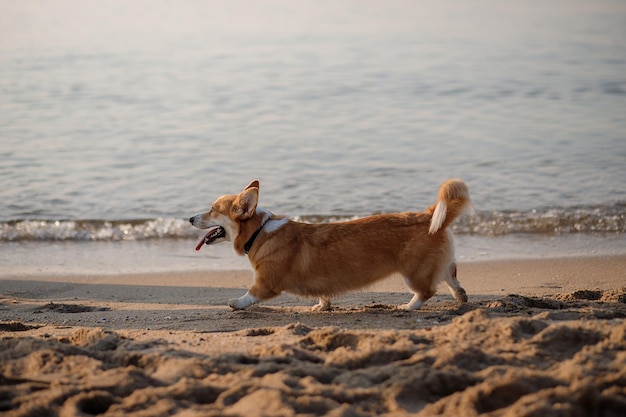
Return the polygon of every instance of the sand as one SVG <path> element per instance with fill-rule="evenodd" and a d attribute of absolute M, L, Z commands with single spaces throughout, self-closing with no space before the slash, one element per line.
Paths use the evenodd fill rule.
<path fill-rule="evenodd" d="M 114 416 L 309 415 L 354 416 L 450 415 L 463 416 L 626 416 L 626 256 L 460 263 L 458 276 L 471 299 L 460 307 L 444 288 L 419 311 L 407 312 L 394 308 L 410 298 L 400 278 L 393 277 L 373 287 L 337 298 L 331 312 L 311 312 L 316 300 L 285 295 L 240 313 L 225 307 L 226 299 L 242 295 L 250 282 L 250 271 L 216 271 L 167 274 L 107 275 L 62 275 L 0 276 L 0 412 L 4 415 Z"/>

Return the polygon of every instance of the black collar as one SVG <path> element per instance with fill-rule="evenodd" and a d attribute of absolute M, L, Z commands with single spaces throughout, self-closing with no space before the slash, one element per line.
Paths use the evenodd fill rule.
<path fill-rule="evenodd" d="M 254 232 L 249 240 L 245 243 L 244 248 L 244 254 L 248 254 L 251 248 L 259 234 L 267 223 L 267 222 L 271 220 L 271 216 L 264 220 L 264 221 L 258 229 Z"/>

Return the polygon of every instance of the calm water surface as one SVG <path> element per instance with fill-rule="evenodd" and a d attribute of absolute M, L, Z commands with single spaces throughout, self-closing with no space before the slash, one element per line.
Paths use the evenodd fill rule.
<path fill-rule="evenodd" d="M 490 237 L 514 234 L 611 234 L 613 245 L 626 251 L 624 239 L 626 202 L 626 5 L 623 1 L 352 1 L 257 2 L 63 1 L 0 2 L 0 241 L 109 241 L 196 237 L 198 233 L 181 220 L 208 207 L 217 196 L 238 191 L 254 178 L 261 179 L 261 204 L 272 211 L 311 221 L 348 218 L 382 212 L 421 209 L 433 203 L 439 184 L 449 177 L 462 177 L 468 184 L 478 216 L 458 222 L 455 233 Z"/>

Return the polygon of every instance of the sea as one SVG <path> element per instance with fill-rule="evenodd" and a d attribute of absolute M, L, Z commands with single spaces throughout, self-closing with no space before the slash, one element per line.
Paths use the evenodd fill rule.
<path fill-rule="evenodd" d="M 246 268 L 246 262 L 224 244 L 193 251 L 202 232 L 188 225 L 188 217 L 208 209 L 217 196 L 240 192 L 253 179 L 260 180 L 260 205 L 273 212 L 306 222 L 343 221 L 378 213 L 424 209 L 434 203 L 439 185 L 450 177 L 463 178 L 469 187 L 475 213 L 454 223 L 457 258 L 462 261 L 561 256 L 625 255 L 626 245 L 626 2 L 619 0 L 406 0 L 264 1 L 66 0 L 0 1 L 0 6 L 0 277 L 47 274 L 105 274 Z"/>

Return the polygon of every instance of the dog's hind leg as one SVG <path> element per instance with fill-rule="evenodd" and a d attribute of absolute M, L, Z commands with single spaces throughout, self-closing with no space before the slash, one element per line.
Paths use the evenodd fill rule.
<path fill-rule="evenodd" d="M 425 297 L 420 293 L 414 293 L 413 297 L 408 303 L 398 306 L 399 309 L 408 310 L 416 310 L 420 308 L 426 302 L 429 297 Z"/>
<path fill-rule="evenodd" d="M 452 294 L 457 301 L 462 304 L 468 301 L 468 297 L 465 289 L 461 287 L 460 283 L 457 278 L 457 266 L 455 262 L 452 262 L 448 268 L 448 272 L 445 276 L 445 281 Z"/>
<path fill-rule="evenodd" d="M 312 308 L 313 311 L 327 311 L 331 309 L 331 301 L 329 297 L 320 297 L 319 299 L 319 303 Z"/>
<path fill-rule="evenodd" d="M 417 275 L 410 278 L 405 277 L 405 281 L 414 294 L 412 298 L 408 303 L 398 306 L 398 308 L 406 310 L 416 310 L 422 307 L 423 304 L 435 294 L 436 290 L 430 285 L 425 285 L 426 277 L 420 276 L 422 274 L 418 273 L 414 275 Z"/>
<path fill-rule="evenodd" d="M 400 309 L 411 310 L 415 310 L 421 308 L 426 301 L 435 295 L 438 283 L 443 274 L 449 272 L 441 270 L 437 263 L 425 262 L 421 262 L 413 265 L 411 269 L 405 270 L 402 274 L 407 285 L 414 294 L 412 299 L 408 303 L 399 306 Z"/>

